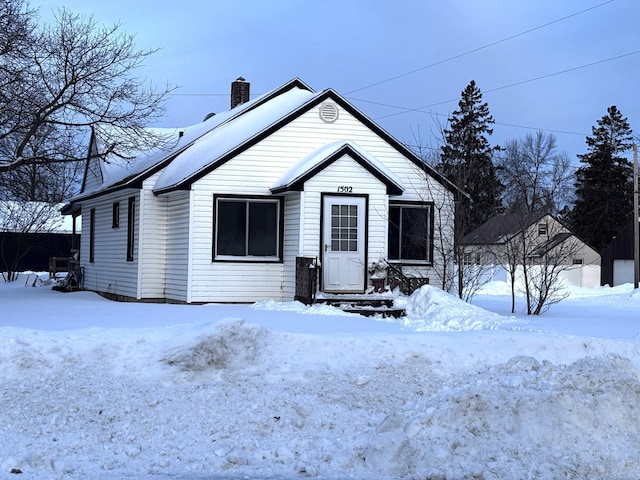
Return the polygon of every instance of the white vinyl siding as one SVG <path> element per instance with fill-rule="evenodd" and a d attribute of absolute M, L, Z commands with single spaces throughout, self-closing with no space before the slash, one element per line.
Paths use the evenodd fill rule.
<path fill-rule="evenodd" d="M 426 177 L 418 167 L 354 117 L 341 108 L 336 122 L 326 123 L 319 118 L 319 107 L 315 107 L 193 183 L 190 190 L 154 196 L 151 191 L 155 175 L 145 181 L 141 197 L 136 190 L 127 190 L 83 202 L 84 225 L 89 225 L 89 209 L 96 207 L 96 236 L 95 265 L 84 261 L 87 288 L 139 298 L 162 298 L 190 302 L 252 302 L 265 299 L 292 301 L 295 289 L 295 256 L 320 257 L 321 193 L 335 194 L 339 185 L 351 186 L 353 194 L 366 195 L 368 199 L 368 263 L 386 257 L 388 210 L 389 200 L 434 202 L 436 244 L 440 229 L 445 229 L 445 240 L 451 239 L 453 214 L 438 216 L 438 209 L 443 212 L 453 212 L 453 195 L 438 182 Z M 272 197 L 270 189 L 290 168 L 311 152 L 328 143 L 347 140 L 354 142 L 388 168 L 407 188 L 403 194 L 389 198 L 383 183 L 348 156 L 339 159 L 305 183 L 305 191 L 284 193 L 283 261 L 268 263 L 247 261 L 213 262 L 214 225 L 213 221 L 214 195 Z M 134 261 L 126 263 L 126 198 L 136 194 L 137 218 L 144 228 L 137 230 Z M 121 201 L 121 228 L 111 228 L 112 206 L 114 201 Z M 83 251 L 88 253 L 89 235 L 82 235 Z M 139 242 L 144 243 L 143 256 L 137 256 Z M 434 250 L 434 263 L 439 263 L 438 253 Z"/>
<path fill-rule="evenodd" d="M 83 191 L 91 191 L 97 188 L 102 184 L 103 178 L 100 162 L 99 158 L 91 158 L 88 162 L 85 174 L 83 187 Z"/>
<path fill-rule="evenodd" d="M 167 195 L 167 220 L 166 224 L 167 236 L 166 261 L 166 283 L 165 298 L 176 301 L 189 301 L 188 294 L 188 277 L 190 242 L 190 193 L 181 191 Z"/>
<path fill-rule="evenodd" d="M 89 290 L 98 291 L 128 297 L 137 298 L 138 276 L 138 261 L 127 261 L 127 238 L 128 198 L 132 196 L 136 197 L 135 206 L 139 205 L 138 196 L 139 191 L 132 189 L 114 193 L 83 203 L 83 223 L 90 224 L 89 218 L 91 209 L 95 209 L 95 232 L 94 261 L 89 263 L 89 235 L 81 235 L 81 264 L 84 269 L 84 286 Z M 113 202 L 120 201 L 121 209 L 121 220 L 119 228 L 112 228 Z M 137 252 L 138 242 L 137 234 L 134 245 L 134 252 Z M 139 219 L 138 211 L 134 218 Z"/>
<path fill-rule="evenodd" d="M 191 274 L 189 296 L 190 302 L 196 303 L 205 302 L 231 302 L 243 303 L 266 299 L 282 300 L 283 263 L 239 262 L 212 262 L 213 242 L 213 208 L 214 202 L 212 190 L 200 188 L 201 183 L 197 182 L 191 192 L 193 196 L 193 212 L 191 218 L 192 229 L 190 242 L 191 250 Z M 226 191 L 222 193 L 233 193 Z"/>
<path fill-rule="evenodd" d="M 284 264 L 282 295 L 283 299 L 292 300 L 295 295 L 295 263 L 296 257 L 301 255 L 300 250 L 300 233 L 303 228 L 301 213 L 301 192 L 294 192 L 286 196 L 285 203 L 283 246 L 283 258 Z"/>
<path fill-rule="evenodd" d="M 145 247 L 137 257 L 134 254 L 134 261 L 138 261 L 140 270 L 138 294 L 138 299 L 157 299 L 164 298 L 165 294 L 167 245 L 167 197 L 155 197 L 148 187 L 141 191 L 138 202 L 140 203 L 138 224 L 143 226 L 134 233 L 138 238 L 138 242 L 144 242 Z M 153 185 L 154 177 L 144 182 Z"/>
<path fill-rule="evenodd" d="M 293 232 L 286 233 L 284 264 L 249 264 L 212 262 L 212 241 L 213 195 L 270 195 L 270 188 L 293 165 L 312 151 L 331 142 L 347 139 L 353 141 L 374 156 L 398 177 L 407 189 L 401 196 L 394 196 L 393 200 L 435 201 L 446 211 L 453 211 L 453 196 L 438 182 L 425 176 L 419 168 L 352 116 L 341 110 L 339 119 L 331 125 L 319 119 L 318 109 L 314 108 L 196 182 L 191 189 L 194 195 L 192 254 L 193 269 L 191 301 L 227 301 L 231 302 L 252 301 L 265 298 L 289 300 L 293 299 L 294 261 L 295 257 L 288 248 Z M 369 263 L 386 257 L 387 247 L 388 199 L 385 186 L 351 158 L 342 157 L 306 183 L 304 191 L 298 195 L 301 200 L 298 255 L 320 257 L 320 193 L 336 193 L 337 186 L 348 184 L 354 194 L 366 194 L 369 198 L 369 231 L 367 256 Z M 290 228 L 293 211 L 287 205 L 285 215 L 285 229 Z M 424 267 L 419 274 L 435 277 L 435 273 L 431 267 Z M 438 233 L 440 226 L 437 218 L 433 229 Z M 453 215 L 446 215 L 446 223 L 453 222 Z M 438 261 L 439 255 L 434 251 L 434 261 Z"/>

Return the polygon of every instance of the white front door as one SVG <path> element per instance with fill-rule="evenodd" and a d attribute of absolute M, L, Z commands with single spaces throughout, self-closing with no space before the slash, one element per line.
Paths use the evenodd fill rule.
<path fill-rule="evenodd" d="M 365 278 L 366 265 L 365 261 L 366 211 L 366 197 L 324 195 L 323 200 L 323 235 L 322 250 L 323 290 L 328 293 L 363 293 L 365 289 Z"/>

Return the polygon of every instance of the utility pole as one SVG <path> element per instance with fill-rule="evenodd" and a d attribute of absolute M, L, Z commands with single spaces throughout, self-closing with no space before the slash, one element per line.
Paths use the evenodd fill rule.
<path fill-rule="evenodd" d="M 634 239 L 633 243 L 634 255 L 634 289 L 638 289 L 640 278 L 640 234 L 639 197 L 638 172 L 638 153 L 637 144 L 634 143 L 633 147 L 634 159 L 634 214 L 633 218 L 634 224 Z"/>

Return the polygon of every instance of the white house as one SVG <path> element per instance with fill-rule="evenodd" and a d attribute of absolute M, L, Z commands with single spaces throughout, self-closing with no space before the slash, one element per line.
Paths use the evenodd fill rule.
<path fill-rule="evenodd" d="M 561 277 L 575 286 L 594 287 L 599 285 L 600 273 L 600 255 L 594 249 L 577 237 L 553 215 L 543 212 L 521 214 L 506 214 L 496 215 L 461 239 L 464 250 L 464 263 L 468 265 L 494 265 L 505 266 L 505 272 L 509 270 L 508 266 L 522 268 L 522 259 L 526 258 L 529 265 L 553 265 L 559 267 Z"/>
<path fill-rule="evenodd" d="M 232 84 L 232 94 L 245 92 L 243 102 L 198 124 L 175 132 L 177 143 L 168 150 L 150 152 L 123 166 L 89 158 L 81 193 L 73 198 L 70 210 L 82 209 L 81 261 L 85 288 L 117 299 L 195 303 L 208 302 L 254 302 L 262 299 L 293 300 L 296 295 L 296 266 L 317 272 L 317 292 L 336 293 L 364 293 L 371 284 L 368 271 L 372 263 L 381 259 L 399 263 L 438 284 L 443 260 L 434 245 L 453 240 L 451 223 L 440 224 L 438 218 L 452 219 L 454 215 L 434 216 L 434 209 L 453 211 L 455 188 L 399 142 L 332 89 L 316 92 L 297 78 L 249 102 L 247 83 L 240 79 Z"/>

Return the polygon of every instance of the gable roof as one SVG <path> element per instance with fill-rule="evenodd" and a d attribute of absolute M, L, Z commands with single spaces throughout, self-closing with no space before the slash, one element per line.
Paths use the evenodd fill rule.
<path fill-rule="evenodd" d="M 72 203 L 95 197 L 114 191 L 126 188 L 140 188 L 143 181 L 172 162 L 175 156 L 189 148 L 200 138 L 210 132 L 231 122 L 242 115 L 267 103 L 274 98 L 295 88 L 302 89 L 313 92 L 302 80 L 295 78 L 280 87 L 227 111 L 212 116 L 200 123 L 188 127 L 172 129 L 177 140 L 172 145 L 160 147 L 144 153 L 136 157 L 135 161 L 123 162 L 116 159 L 108 162 L 103 162 L 104 181 L 98 188 L 82 192 L 73 198 Z"/>
<path fill-rule="evenodd" d="M 177 190 L 188 190 L 193 183 L 317 105 L 329 99 L 335 102 L 386 141 L 395 149 L 451 191 L 462 193 L 462 191 L 333 90 L 329 89 L 316 93 L 299 79 L 295 78 L 274 90 L 228 111 L 213 116 L 199 124 L 175 131 L 176 137 L 180 131 L 180 138 L 170 147 L 149 152 L 124 165 L 118 164 L 110 166 L 104 182 L 92 191 L 85 191 L 73 198 L 72 203 L 126 188 L 140 188 L 146 178 L 162 170 L 153 188 L 154 194 L 162 194 Z M 401 186 L 387 174 L 383 173 L 378 162 L 373 162 L 351 145 L 351 149 L 362 165 L 385 182 L 393 192 Z"/>
<path fill-rule="evenodd" d="M 564 242 L 568 239 L 572 237 L 577 238 L 570 232 L 562 232 L 555 235 L 542 244 L 537 247 L 529 256 L 534 257 L 543 256 L 556 247 Z"/>
<path fill-rule="evenodd" d="M 358 146 L 355 142 L 347 141 L 337 141 L 320 147 L 292 166 L 271 188 L 272 193 L 280 193 L 288 191 L 301 191 L 305 182 L 343 156 L 348 155 L 380 181 L 387 186 L 387 193 L 393 195 L 400 195 L 404 191 L 404 187 L 400 179 L 376 159 Z"/>
<path fill-rule="evenodd" d="M 461 244 L 468 245 L 503 244 L 510 240 L 513 236 L 539 221 L 549 214 L 540 213 L 516 214 L 502 214 L 494 216 L 462 238 Z"/>

